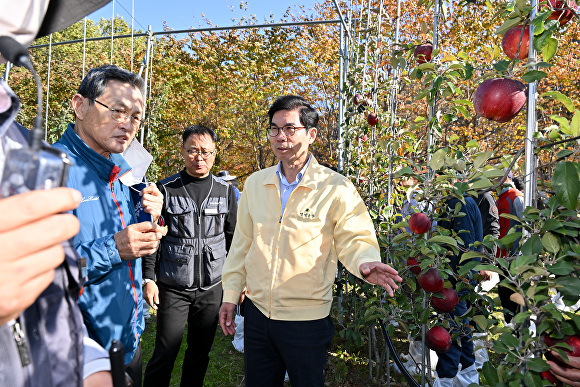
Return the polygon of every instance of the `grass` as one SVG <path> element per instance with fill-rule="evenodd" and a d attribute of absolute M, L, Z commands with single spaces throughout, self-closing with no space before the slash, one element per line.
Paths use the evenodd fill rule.
<path fill-rule="evenodd" d="M 203 387 L 244 387 L 244 355 L 235 350 L 232 344 L 233 336 L 225 337 L 218 325 L 212 349 L 210 353 L 210 360 Z M 336 335 L 329 353 L 325 370 L 326 376 L 326 386 L 347 387 L 366 387 L 372 385 L 369 373 L 368 361 L 362 354 L 353 352 L 349 353 L 343 350 L 344 342 Z M 156 315 L 151 312 L 151 318 L 146 320 L 146 327 L 141 339 L 143 355 L 143 372 L 152 355 L 155 343 Z M 187 325 L 184 337 L 172 374 L 170 386 L 179 386 L 184 354 L 186 346 Z M 406 385 L 400 376 L 393 373 L 391 380 L 391 386 L 396 387 Z M 291 385 L 287 382 L 286 387 Z"/>
<path fill-rule="evenodd" d="M 232 337 L 225 337 L 219 327 L 218 327 L 210 355 L 210 360 L 204 383 L 205 387 L 231 387 L 244 386 L 244 359 L 243 355 L 235 350 L 232 344 Z M 146 325 L 145 330 L 141 338 L 141 342 L 143 354 L 143 372 L 152 355 L 155 346 L 156 316 L 152 310 L 151 317 L 146 320 Z M 180 386 L 181 372 L 186 347 L 187 325 L 185 331 L 180 351 L 177 357 L 172 374 L 170 386 Z"/>
<path fill-rule="evenodd" d="M 370 375 L 368 358 L 367 347 L 354 351 L 346 352 L 346 342 L 336 334 L 329 352 L 325 369 L 326 379 L 325 386 L 340 387 L 361 387 L 376 386 L 377 384 Z M 210 360 L 204 383 L 204 387 L 244 387 L 244 355 L 235 350 L 232 344 L 233 336 L 225 337 L 218 325 L 210 356 Z M 155 342 L 156 316 L 153 312 L 150 318 L 146 320 L 146 327 L 141 340 L 143 355 L 143 371 L 153 353 Z M 179 386 L 184 354 L 186 346 L 187 325 L 186 327 L 184 337 L 172 374 L 170 386 Z M 408 353 L 408 342 L 406 338 L 406 333 L 396 329 L 395 335 L 392 339 L 398 354 Z M 400 387 L 408 385 L 404 378 L 391 367 L 390 374 L 390 387 Z M 494 362 L 496 355 L 490 351 L 490 357 Z M 372 371 L 376 374 L 376 368 Z M 420 381 L 419 376 L 415 380 Z M 284 385 L 289 387 L 290 383 Z"/>

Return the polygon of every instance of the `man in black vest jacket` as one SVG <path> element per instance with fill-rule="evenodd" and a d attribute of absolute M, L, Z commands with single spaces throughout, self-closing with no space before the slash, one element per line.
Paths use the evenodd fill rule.
<path fill-rule="evenodd" d="M 204 126 L 191 126 L 184 131 L 182 149 L 185 166 L 184 170 L 157 183 L 164 196 L 162 215 L 168 228 L 166 236 L 162 238 L 158 254 L 143 258 L 144 298 L 151 307 L 157 310 L 157 333 L 154 353 L 146 368 L 144 386 L 168 386 L 176 357 L 182 340 L 186 321 L 188 325 L 187 347 L 182 369 L 181 386 L 202 386 L 217 325 L 222 295 L 221 276 L 223 265 L 233 237 L 237 212 L 237 203 L 234 191 L 228 183 L 210 173 L 215 159 L 217 137 L 214 131 Z"/>

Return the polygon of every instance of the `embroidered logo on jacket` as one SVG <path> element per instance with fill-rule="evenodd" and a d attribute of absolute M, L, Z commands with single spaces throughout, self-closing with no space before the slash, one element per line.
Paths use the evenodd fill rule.
<path fill-rule="evenodd" d="M 82 198 L 81 203 L 86 202 L 99 200 L 100 198 L 100 196 L 87 196 Z"/>
<path fill-rule="evenodd" d="M 314 213 L 311 212 L 309 208 L 306 208 L 306 209 L 300 212 L 299 211 L 299 216 L 302 217 L 309 219 L 314 219 L 315 216 Z"/>

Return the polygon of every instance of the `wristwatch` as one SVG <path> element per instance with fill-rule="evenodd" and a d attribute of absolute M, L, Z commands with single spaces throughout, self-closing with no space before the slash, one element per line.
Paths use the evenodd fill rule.
<path fill-rule="evenodd" d="M 143 283 L 142 286 L 145 286 L 147 283 L 155 281 L 151 279 L 145 279 L 147 278 L 143 279 Z"/>

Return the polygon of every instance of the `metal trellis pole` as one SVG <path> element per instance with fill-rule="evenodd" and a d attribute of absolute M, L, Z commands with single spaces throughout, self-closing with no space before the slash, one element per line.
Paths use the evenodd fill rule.
<path fill-rule="evenodd" d="M 536 103 L 537 83 L 536 81 L 529 83 L 527 105 L 527 124 L 525 142 L 525 163 L 524 186 L 524 205 L 525 207 L 534 205 L 534 199 L 537 185 L 536 184 L 535 160 L 536 158 L 534 153 L 535 143 L 533 135 L 537 130 Z M 532 63 L 536 62 L 536 51 L 533 46 L 534 28 L 532 22 L 529 26 L 530 40 L 528 55 L 528 63 Z M 537 0 L 532 0 L 532 6 L 531 21 L 535 18 L 537 7 Z M 537 68 L 534 65 L 532 69 Z"/>
<path fill-rule="evenodd" d="M 147 93 L 147 84 L 149 77 L 148 78 L 149 72 L 149 60 L 151 53 L 151 48 L 153 40 L 153 36 L 151 28 L 151 24 L 148 27 L 148 36 L 147 43 L 146 56 L 144 60 L 145 66 L 145 74 L 144 78 L 145 82 L 145 93 Z M 144 130 L 141 130 L 140 141 L 142 145 L 144 141 Z M 146 110 L 147 106 L 143 106 L 145 112 Z"/>
<path fill-rule="evenodd" d="M 114 38 L 114 29 L 115 9 L 115 0 L 113 0 L 112 3 L 112 8 L 111 27 L 111 38 L 110 57 L 110 63 L 112 66 L 113 62 L 113 58 Z"/>
<path fill-rule="evenodd" d="M 45 141 L 48 141 L 48 122 L 49 100 L 50 82 L 51 68 L 52 46 L 52 32 L 49 37 L 49 47 L 48 56 L 47 79 L 46 101 L 45 106 L 45 123 L 44 121 L 45 129 Z"/>
<path fill-rule="evenodd" d="M 431 128 L 431 122 L 435 115 L 436 111 L 436 96 L 429 108 L 428 134 L 427 161 L 427 170 L 430 171 L 431 148 L 434 144 L 435 140 L 435 136 Z M 432 39 L 433 50 L 437 50 L 438 46 L 439 22 L 440 11 L 441 7 L 441 0 L 435 0 L 435 4 L 433 32 L 433 41 Z"/>

